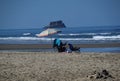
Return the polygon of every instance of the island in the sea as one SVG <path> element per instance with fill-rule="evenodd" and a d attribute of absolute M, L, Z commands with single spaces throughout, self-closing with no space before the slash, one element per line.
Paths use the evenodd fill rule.
<path fill-rule="evenodd" d="M 65 28 L 66 27 L 62 20 L 57 20 L 59 21 L 53 21 L 48 24 L 50 25 L 43 27 L 46 28 Z"/>

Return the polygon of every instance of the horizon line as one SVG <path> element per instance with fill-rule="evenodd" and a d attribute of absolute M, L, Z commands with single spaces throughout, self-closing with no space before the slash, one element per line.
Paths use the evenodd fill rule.
<path fill-rule="evenodd" d="M 70 28 L 77 27 L 75 28 L 80 27 L 114 27 L 112 26 L 116 27 L 120 27 L 120 25 L 103 25 L 99 26 L 67 26 L 64 28 L 68 28 L 68 27 Z M 38 27 L 40 28 L 36 27 L 34 28 L 32 27 L 28 28 L 0 28 L 1 30 L 4 29 L 2 30 L 7 29 L 44 29 L 44 27 Z"/>

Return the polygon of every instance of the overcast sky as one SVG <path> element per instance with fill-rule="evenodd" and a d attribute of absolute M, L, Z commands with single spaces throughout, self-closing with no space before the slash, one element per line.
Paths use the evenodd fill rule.
<path fill-rule="evenodd" d="M 71 27 L 90 26 L 99 26 L 110 25 L 108 26 L 120 25 L 120 0 L 0 0 L 0 28 L 39 28 L 49 24 L 50 21 L 63 20 L 66 26 Z"/>

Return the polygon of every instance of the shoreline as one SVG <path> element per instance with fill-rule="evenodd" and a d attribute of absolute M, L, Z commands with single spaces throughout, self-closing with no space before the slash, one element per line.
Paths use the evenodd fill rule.
<path fill-rule="evenodd" d="M 0 50 L 9 50 L 22 49 L 51 49 L 52 48 L 52 44 L 0 44 Z M 100 44 L 73 44 L 73 46 L 83 48 L 105 48 L 110 47 L 108 48 L 113 47 L 120 47 L 120 43 L 104 43 Z"/>

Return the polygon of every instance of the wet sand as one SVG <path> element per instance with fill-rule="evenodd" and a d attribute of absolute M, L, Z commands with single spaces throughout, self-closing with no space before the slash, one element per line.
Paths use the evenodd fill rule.
<path fill-rule="evenodd" d="M 4 50 L 15 49 L 40 49 L 44 48 L 44 49 L 48 48 L 52 48 L 52 44 L 0 44 L 0 50 Z M 101 44 L 74 44 L 73 46 L 77 47 L 86 48 L 96 48 L 109 47 L 120 47 L 120 43 L 103 43 Z"/>
<path fill-rule="evenodd" d="M 120 53 L 73 53 L 67 53 L 45 52 L 0 52 L 0 81 L 120 81 Z M 106 69 L 112 77 L 109 77 L 105 79 L 103 78 L 95 79 L 97 78 L 90 78 L 89 76 L 93 75 L 95 71 L 96 72 L 99 72 L 103 70 L 104 69 Z"/>

